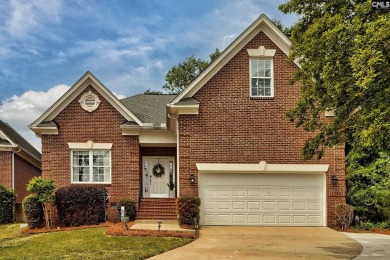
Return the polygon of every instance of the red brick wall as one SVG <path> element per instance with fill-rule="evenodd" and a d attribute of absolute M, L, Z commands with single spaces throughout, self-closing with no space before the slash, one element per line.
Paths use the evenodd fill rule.
<path fill-rule="evenodd" d="M 14 160 L 15 166 L 14 171 L 15 169 L 15 191 L 17 195 L 17 203 L 21 203 L 23 201 L 24 197 L 28 195 L 28 193 L 26 190 L 26 186 L 33 177 L 42 175 L 41 174 L 41 170 L 20 157 L 16 154 Z"/>
<path fill-rule="evenodd" d="M 0 151 L 0 184 L 1 184 L 9 188 L 12 188 L 12 152 L 8 151 Z"/>
<path fill-rule="evenodd" d="M 84 143 L 91 139 L 95 143 L 113 143 L 111 151 L 111 165 L 112 183 L 107 185 L 101 184 L 107 188 L 110 194 L 110 202 L 114 203 L 125 197 L 130 197 L 137 202 L 139 190 L 139 165 L 140 152 L 138 138 L 137 136 L 123 136 L 120 127 L 126 120 L 118 111 L 95 90 L 90 86 L 71 102 L 54 120 L 58 126 L 59 131 L 59 135 L 42 135 L 42 176 L 53 179 L 58 188 L 71 185 L 70 150 L 68 146 L 68 142 L 79 142 Z M 98 96 L 101 102 L 98 108 L 94 111 L 90 113 L 82 109 L 78 101 L 81 95 L 90 90 Z"/>
<path fill-rule="evenodd" d="M 194 96 L 200 103 L 199 115 L 183 115 L 179 117 L 180 149 L 180 194 L 197 194 L 197 187 L 189 183 L 189 174 L 198 172 L 195 163 L 258 163 L 263 160 L 268 163 L 293 164 L 329 164 L 330 168 L 327 174 L 327 207 L 328 225 L 334 225 L 334 205 L 345 201 L 345 191 L 344 174 L 345 170 L 344 157 L 344 147 L 341 146 L 327 152 L 324 158 L 320 161 L 315 160 L 303 161 L 301 150 L 304 142 L 310 135 L 301 129 L 297 129 L 286 119 L 286 113 L 298 99 L 300 94 L 300 89 L 298 85 L 290 85 L 289 81 L 298 68 L 286 61 L 286 56 L 263 32 L 254 38 L 234 57 L 201 89 Z M 250 98 L 249 79 L 249 57 L 246 49 L 256 49 L 261 45 L 268 49 L 277 49 L 274 59 L 274 98 L 268 99 Z M 331 176 L 336 173 L 340 181 L 336 188 L 331 185 Z"/>

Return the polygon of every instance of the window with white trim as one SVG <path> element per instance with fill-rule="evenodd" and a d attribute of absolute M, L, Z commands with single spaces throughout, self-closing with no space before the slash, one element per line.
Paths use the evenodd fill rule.
<path fill-rule="evenodd" d="M 71 161 L 71 173 L 72 183 L 111 183 L 111 151 L 107 150 L 72 150 L 71 153 L 72 160 Z"/>
<path fill-rule="evenodd" d="M 250 85 L 251 97 L 274 97 L 273 82 L 273 58 L 265 58 L 255 59 L 251 58 L 250 61 L 250 81 L 251 81 Z"/>

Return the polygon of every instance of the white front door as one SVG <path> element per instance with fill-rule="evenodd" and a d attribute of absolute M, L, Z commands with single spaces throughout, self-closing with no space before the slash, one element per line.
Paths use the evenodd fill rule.
<path fill-rule="evenodd" d="M 174 162 L 174 157 L 143 157 L 143 197 L 160 198 L 165 198 L 174 197 L 175 191 Z"/>

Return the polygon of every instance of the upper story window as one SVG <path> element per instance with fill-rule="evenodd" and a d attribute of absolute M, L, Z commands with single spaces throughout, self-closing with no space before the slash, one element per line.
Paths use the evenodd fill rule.
<path fill-rule="evenodd" d="M 273 62 L 273 58 L 277 50 L 267 49 L 263 46 L 261 46 L 257 49 L 248 49 L 247 51 L 250 58 L 250 97 L 274 97 L 274 83 Z"/>
<path fill-rule="evenodd" d="M 251 96 L 256 97 L 273 97 L 273 72 L 272 59 L 250 59 L 251 91 Z"/>
<path fill-rule="evenodd" d="M 101 101 L 100 100 L 98 96 L 91 91 L 87 91 L 89 92 L 84 93 L 79 100 L 79 102 L 82 108 L 87 111 L 90 112 L 91 112 L 97 109 Z"/>

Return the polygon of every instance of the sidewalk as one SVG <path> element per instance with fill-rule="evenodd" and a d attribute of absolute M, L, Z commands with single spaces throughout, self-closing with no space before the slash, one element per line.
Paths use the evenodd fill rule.
<path fill-rule="evenodd" d="M 390 259 L 390 236 L 381 234 L 371 233 L 350 233 L 344 232 L 342 233 L 355 240 L 363 246 L 363 250 L 360 255 L 353 259 Z"/>

